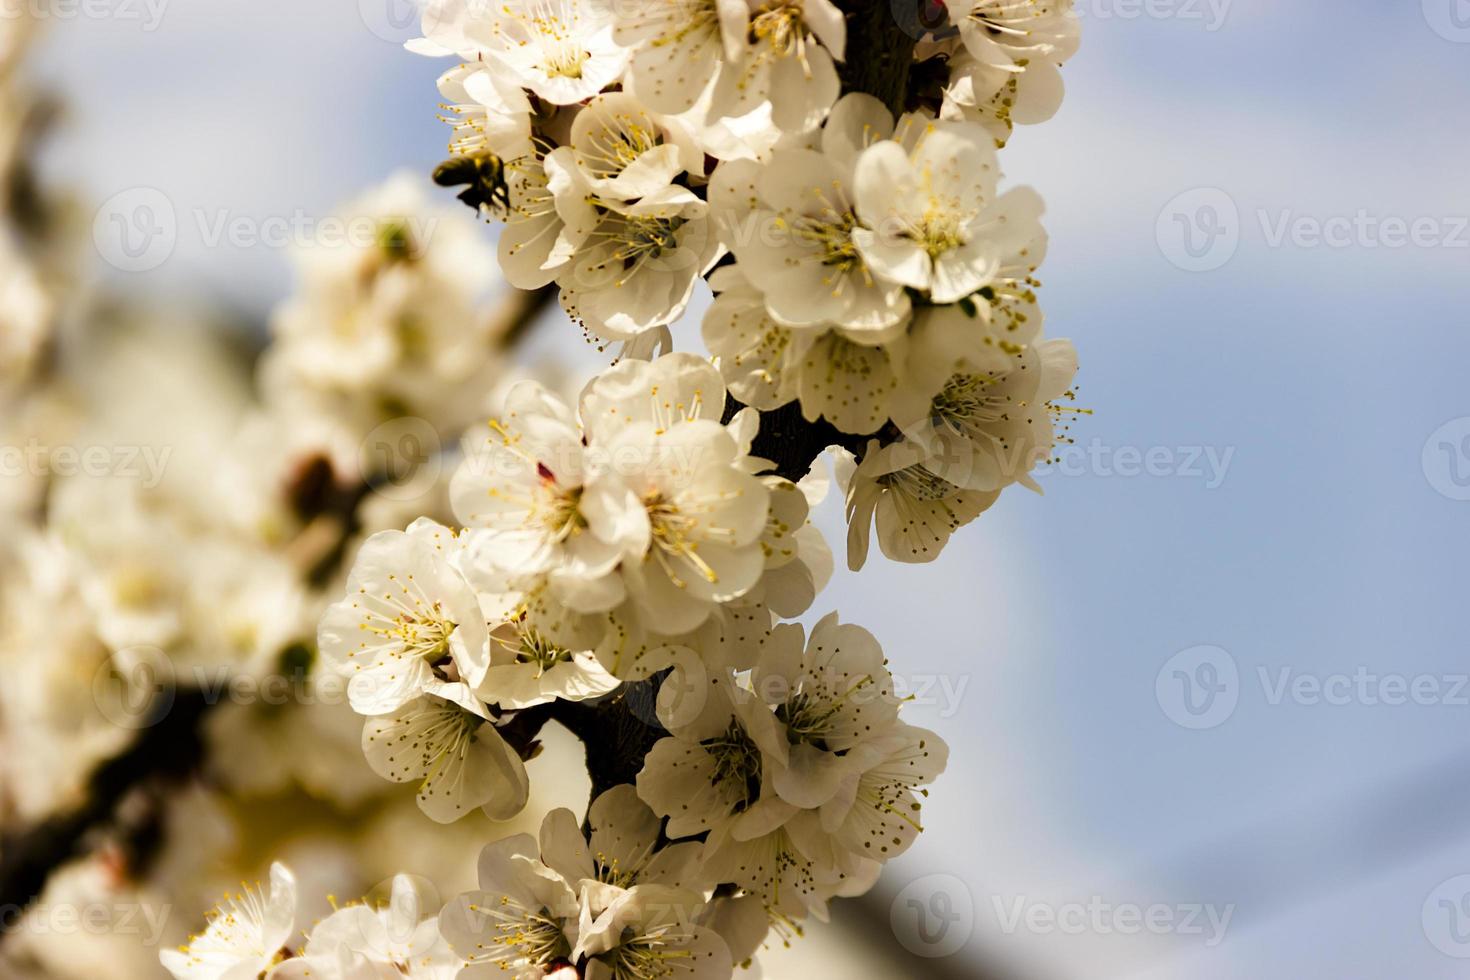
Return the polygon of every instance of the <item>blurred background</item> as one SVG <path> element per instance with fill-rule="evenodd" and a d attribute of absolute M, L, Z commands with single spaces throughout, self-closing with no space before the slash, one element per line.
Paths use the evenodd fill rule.
<path fill-rule="evenodd" d="M 875 632 L 916 698 L 906 717 L 950 741 L 952 765 L 927 802 L 927 832 L 872 895 L 764 966 L 774 980 L 815 975 L 1014 978 L 1463 977 L 1470 950 L 1470 669 L 1464 624 L 1470 548 L 1470 187 L 1470 5 L 1463 0 L 1079 0 L 1085 44 L 1065 71 L 1069 97 L 1053 122 L 1019 131 L 1001 158 L 1009 181 L 1041 190 L 1053 243 L 1042 276 L 1049 334 L 1074 339 L 1082 358 L 1075 443 L 1041 476 L 1044 498 L 1013 491 L 928 567 L 873 562 L 858 576 L 841 571 L 813 613 L 836 608 Z M 110 201 L 155 192 L 177 218 L 166 257 L 134 272 L 100 234 L 79 256 L 107 288 L 207 310 L 259 331 L 293 284 L 285 249 L 214 236 L 220 217 L 260 222 L 322 215 L 400 169 L 425 173 L 445 155 L 434 81 L 444 66 L 401 50 L 416 33 L 408 4 L 389 0 L 113 0 L 99 17 L 79 3 L 44 20 L 31 78 L 65 107 L 39 169 L 88 204 L 82 227 L 108 226 Z M 586 376 L 605 361 L 555 312 L 531 339 L 528 354 Z M 832 501 L 820 521 L 834 544 L 844 536 Z"/>

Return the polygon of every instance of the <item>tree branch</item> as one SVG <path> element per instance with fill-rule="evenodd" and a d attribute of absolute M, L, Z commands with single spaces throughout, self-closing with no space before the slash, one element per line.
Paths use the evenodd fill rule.
<path fill-rule="evenodd" d="M 919 14 L 926 0 L 836 0 L 847 17 L 846 57 L 839 65 L 843 93 L 862 92 L 881 99 L 896 116 L 905 110 L 915 49 L 919 39 Z M 900 24 L 895 15 L 911 9 L 915 16 L 911 22 Z"/>
<path fill-rule="evenodd" d="M 4 837 L 0 844 L 0 909 L 24 909 L 40 895 L 51 873 L 65 863 L 86 853 L 91 845 L 89 834 L 112 825 L 118 805 L 131 791 L 153 780 L 173 781 L 183 779 L 201 763 L 204 749 L 198 728 L 210 704 L 201 690 L 176 691 L 170 709 L 156 724 L 141 731 L 133 744 L 122 754 L 100 765 L 89 778 L 84 801 L 72 810 L 50 818 L 22 832 Z"/>

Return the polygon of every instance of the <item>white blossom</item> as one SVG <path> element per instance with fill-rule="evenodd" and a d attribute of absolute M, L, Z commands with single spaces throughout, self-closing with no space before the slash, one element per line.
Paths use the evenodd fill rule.
<path fill-rule="evenodd" d="M 413 415 L 450 431 L 467 422 L 495 366 L 492 322 L 479 305 L 498 280 L 492 251 L 481 238 L 478 224 L 462 210 L 430 207 L 426 195 L 427 181 L 401 173 L 370 194 L 348 204 L 337 219 L 323 219 L 313 237 L 294 243 L 292 254 L 300 279 L 297 292 L 272 317 L 273 343 L 260 363 L 259 382 L 275 409 L 299 417 L 322 416 L 348 432 L 347 441 L 355 446 L 378 424 L 401 415 Z"/>
<path fill-rule="evenodd" d="M 454 980 L 465 965 L 439 933 L 437 914 L 425 914 L 411 878 L 401 874 L 393 879 L 389 901 L 381 907 L 358 903 L 342 907 L 312 928 L 301 955 L 282 962 L 271 974 L 271 980 L 390 980 L 397 977 L 412 980 Z"/>
<path fill-rule="evenodd" d="M 478 864 L 479 889 L 460 896 L 449 903 L 440 914 L 440 930 L 455 952 L 469 962 L 472 969 L 482 963 L 510 980 L 540 980 L 556 967 L 568 965 L 577 932 L 581 908 L 576 892 L 562 876 L 542 861 L 536 839 L 525 833 L 490 844 L 482 852 Z"/>
<path fill-rule="evenodd" d="M 366 720 L 361 741 L 369 764 L 379 775 L 396 782 L 418 782 L 418 806 L 433 820 L 447 824 L 480 807 L 494 819 L 508 819 L 524 808 L 529 792 L 528 778 L 520 758 L 489 721 L 484 708 L 465 684 L 430 684 L 419 696 L 391 713 Z"/>
<path fill-rule="evenodd" d="M 606 897 L 642 885 L 656 884 L 674 888 L 691 888 L 698 885 L 699 843 L 660 844 L 661 819 L 639 798 L 633 785 L 623 784 L 603 792 L 592 803 L 587 815 L 590 834 L 584 837 L 580 821 L 567 809 L 552 810 L 542 823 L 539 842 L 544 861 L 581 892 L 585 887 Z"/>
<path fill-rule="evenodd" d="M 707 272 L 719 255 L 719 239 L 708 221 L 708 204 L 686 188 L 670 185 L 630 202 L 600 199 L 596 207 L 601 220 L 556 277 L 566 312 L 600 339 L 617 342 L 631 341 L 678 318 L 687 307 L 699 277 Z"/>
<path fill-rule="evenodd" d="M 1036 124 L 1052 118 L 1063 100 L 1064 88 L 1059 67 L 1076 52 L 1080 37 L 1079 22 L 1071 0 L 963 0 L 946 5 L 949 18 L 958 28 L 963 46 L 949 56 L 949 81 L 944 94 L 943 115 L 948 118 L 961 118 L 982 123 L 1001 147 L 1009 140 L 1014 126 Z"/>
<path fill-rule="evenodd" d="M 560 270 L 569 263 L 600 221 L 599 213 L 589 202 L 590 190 L 580 170 L 569 157 L 566 148 L 559 148 L 544 158 L 525 157 L 507 164 L 507 181 L 510 204 L 506 224 L 499 241 L 499 261 L 508 282 L 520 289 L 540 288 L 555 280 Z"/>
<path fill-rule="evenodd" d="M 725 59 L 737 56 L 750 15 L 745 0 L 627 0 L 616 5 L 615 40 L 632 50 L 629 74 L 642 100 L 654 111 L 676 114 L 690 109 L 710 85 Z"/>
<path fill-rule="evenodd" d="M 349 694 L 353 707 L 363 714 L 382 714 L 397 710 L 440 680 L 480 683 L 488 666 L 488 629 L 476 595 L 452 561 L 459 546 L 452 532 L 424 518 L 404 532 L 386 531 L 373 536 L 361 548 L 348 580 L 347 596 L 328 609 L 319 627 L 318 646 L 326 663 L 350 679 Z"/>
<path fill-rule="evenodd" d="M 720 115 L 740 116 L 768 102 L 772 107 L 772 120 L 782 131 L 803 132 L 822 122 L 841 91 L 834 62 L 845 58 L 846 36 L 845 16 L 831 0 L 748 0 L 749 22 L 722 11 L 722 26 L 725 32 L 728 62 L 723 65 L 714 82 L 713 105 Z"/>
<path fill-rule="evenodd" d="M 621 76 L 627 63 L 627 52 L 613 41 L 610 5 L 606 0 L 512 0 L 491 4 L 473 0 L 431 0 L 423 16 L 424 39 L 411 45 L 412 49 L 427 55 L 457 54 L 466 61 L 486 59 L 522 86 L 553 105 L 574 105 L 598 93 Z"/>
<path fill-rule="evenodd" d="M 879 280 L 868 267 L 852 236 L 859 223 L 854 200 L 852 166 L 815 149 L 778 149 L 764 165 L 747 165 L 743 160 L 724 164 L 715 171 L 710 192 L 711 202 L 720 207 L 719 226 L 749 281 L 759 284 L 773 319 L 794 326 L 832 324 L 846 331 L 848 339 L 867 344 L 877 344 L 901 334 L 911 306 L 899 283 Z M 862 138 L 844 133 L 842 139 Z M 839 125 L 835 117 L 828 128 Z"/>
<path fill-rule="evenodd" d="M 522 709 L 556 700 L 580 701 L 600 697 L 615 690 L 622 682 L 603 664 L 611 626 L 607 618 L 576 613 L 563 607 L 543 588 L 527 593 L 515 593 L 496 600 L 507 608 L 495 618 L 490 638 L 491 664 L 477 693 L 483 699 L 507 709 Z"/>
<path fill-rule="evenodd" d="M 585 980 L 640 980 L 647 977 L 666 977 L 672 980 L 729 980 L 734 968 L 729 948 L 717 932 L 694 921 L 694 914 L 703 903 L 703 896 L 695 891 L 645 883 L 614 892 L 597 893 L 584 889 L 577 956 L 586 957 Z"/>
<path fill-rule="evenodd" d="M 451 481 L 451 499 L 458 519 L 469 528 L 486 530 L 467 536 L 467 563 L 492 566 L 516 579 L 546 575 L 552 596 L 576 610 L 594 612 L 609 610 L 623 600 L 626 592 L 616 570 L 624 556 L 638 551 L 646 535 L 641 505 L 627 488 L 600 477 L 573 412 L 561 400 L 537 383 L 529 380 L 513 387 L 506 396 L 503 421 L 491 422 L 489 436 L 472 450 Z"/>
<path fill-rule="evenodd" d="M 707 362 L 691 355 L 671 354 L 652 362 L 624 361 L 594 380 L 583 395 L 581 412 L 589 439 L 612 461 L 608 476 L 642 504 L 644 547 L 621 566 L 629 596 L 652 628 L 663 633 L 685 632 L 699 626 L 718 604 L 746 595 L 759 579 L 765 564 L 761 543 L 769 512 L 769 489 L 748 471 L 742 445 L 720 421 L 727 394 L 718 372 Z"/>
<path fill-rule="evenodd" d="M 1036 216 L 994 206 L 998 167 L 995 154 L 983 129 L 975 124 L 934 122 L 921 130 L 910 147 L 894 140 L 879 141 L 862 152 L 855 177 L 857 212 L 865 226 L 852 232 L 855 242 L 869 268 L 879 276 L 927 294 L 936 305 L 959 302 L 987 285 L 1019 242 L 1023 243 L 1037 238 Z"/>
<path fill-rule="evenodd" d="M 531 119 L 532 107 L 525 91 L 488 65 L 478 62 L 459 65 L 443 74 L 438 83 L 440 93 L 446 101 L 445 109 L 450 115 L 444 118 L 454 127 L 449 151 L 456 156 L 475 157 L 489 154 L 506 161 L 520 160 L 533 152 Z"/>
<path fill-rule="evenodd" d="M 295 928 L 297 898 L 295 877 L 284 865 L 277 863 L 271 866 L 269 894 L 246 886 L 237 896 L 227 896 L 226 902 L 213 913 L 206 929 L 178 950 L 160 951 L 161 964 L 178 980 L 250 980 L 264 974 L 275 965 Z"/>
<path fill-rule="evenodd" d="M 950 21 L 957 27 L 965 47 L 971 55 L 985 64 L 1030 69 L 1036 61 L 1058 66 L 1076 52 L 1080 38 L 1080 23 L 1072 0 L 955 0 L 945 5 Z"/>
<path fill-rule="evenodd" d="M 754 696 L 737 702 L 737 706 L 764 711 L 773 709 L 780 724 L 773 729 L 763 725 L 747 726 L 760 745 L 773 790 L 785 801 L 803 809 L 816 809 L 831 801 L 855 776 L 850 758 L 868 741 L 886 734 L 897 722 L 898 707 L 881 647 L 869 632 L 852 624 L 839 624 L 835 612 L 820 620 L 805 645 L 802 627 L 790 624 L 777 627 L 751 677 Z"/>
<path fill-rule="evenodd" d="M 930 454 L 911 442 L 901 440 L 882 447 L 871 440 L 860 464 L 839 460 L 849 525 L 848 568 L 858 571 L 867 560 L 871 529 L 876 526 L 880 549 L 891 560 L 908 563 L 923 563 L 935 560 L 956 530 L 974 520 L 997 500 L 1000 490 L 986 491 L 967 490 L 948 482 L 925 466 Z"/>

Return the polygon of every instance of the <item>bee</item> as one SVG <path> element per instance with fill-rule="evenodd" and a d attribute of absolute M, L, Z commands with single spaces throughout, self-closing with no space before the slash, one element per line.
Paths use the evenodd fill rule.
<path fill-rule="evenodd" d="M 442 187 L 469 186 L 457 195 L 459 200 L 478 211 L 485 207 L 495 214 L 504 214 L 510 207 L 509 189 L 506 181 L 504 162 L 494 154 L 484 153 L 476 155 L 456 157 L 439 165 L 433 172 L 433 182 Z"/>

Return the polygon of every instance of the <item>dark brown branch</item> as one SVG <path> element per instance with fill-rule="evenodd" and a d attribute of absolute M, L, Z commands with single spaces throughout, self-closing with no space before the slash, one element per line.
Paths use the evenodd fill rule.
<path fill-rule="evenodd" d="M 98 767 L 88 781 L 84 801 L 76 807 L 0 841 L 0 909 L 24 909 L 40 895 L 51 873 L 63 864 L 86 853 L 92 843 L 90 836 L 112 826 L 119 803 L 133 790 L 149 782 L 182 780 L 194 771 L 202 760 L 204 748 L 199 728 L 209 704 L 204 692 L 195 690 L 172 693 L 172 703 L 156 724 L 143 730 L 129 749 Z"/>
<path fill-rule="evenodd" d="M 653 745 L 668 734 L 659 722 L 656 713 L 656 697 L 661 678 L 652 678 L 641 682 L 626 684 L 604 699 L 585 702 L 559 702 L 553 717 L 581 740 L 585 746 L 587 767 L 592 783 L 591 799 L 616 786 L 635 782 Z"/>
<path fill-rule="evenodd" d="M 884 102 L 896 116 L 905 110 L 915 48 L 919 39 L 920 15 L 926 0 L 837 0 L 847 17 L 846 59 L 839 66 L 843 93 L 860 92 L 872 95 Z M 898 20 L 897 14 L 905 15 L 903 24 Z"/>

